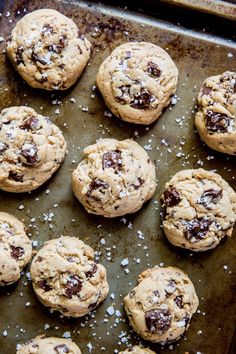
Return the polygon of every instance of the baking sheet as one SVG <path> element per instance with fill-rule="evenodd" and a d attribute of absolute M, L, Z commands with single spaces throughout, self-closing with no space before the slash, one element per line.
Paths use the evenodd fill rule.
<path fill-rule="evenodd" d="M 160 206 L 159 199 L 166 181 L 176 172 L 183 169 L 203 167 L 216 170 L 236 189 L 235 157 L 229 157 L 213 151 L 203 145 L 195 131 L 193 121 L 197 93 L 204 78 L 227 70 L 235 70 L 236 46 L 233 42 L 186 30 L 163 21 L 112 8 L 93 5 L 82 2 L 63 2 L 47 0 L 0 1 L 0 35 L 5 39 L 14 25 L 24 14 L 39 8 L 54 8 L 73 19 L 94 45 L 90 63 L 76 85 L 66 92 L 48 93 L 28 87 L 14 71 L 4 53 L 5 42 L 0 44 L 0 109 L 14 105 L 28 104 L 37 111 L 49 116 L 63 131 L 68 144 L 68 155 L 61 169 L 47 184 L 30 194 L 17 195 L 0 192 L 1 211 L 9 212 L 24 221 L 28 228 L 28 233 L 39 249 L 44 241 L 64 235 L 78 236 L 94 248 L 100 254 L 100 260 L 107 268 L 111 294 L 115 295 L 114 301 L 110 297 L 89 316 L 78 320 L 62 318 L 56 313 L 52 314 L 37 300 L 27 277 L 29 270 L 28 266 L 20 281 L 14 285 L 0 289 L 0 354 L 14 354 L 16 345 L 43 333 L 49 336 L 70 336 L 80 346 L 83 353 L 113 353 L 114 349 L 123 350 L 128 343 L 137 344 L 142 340 L 130 330 L 122 305 L 122 298 L 135 286 L 138 274 L 148 267 L 156 264 L 178 266 L 186 272 L 193 281 L 200 300 L 199 311 L 193 318 L 189 330 L 183 338 L 175 344 L 165 346 L 149 345 L 157 353 L 174 353 L 195 352 L 223 354 L 236 352 L 233 346 L 233 335 L 235 320 L 235 238 L 223 241 L 215 250 L 197 254 L 178 249 L 168 243 L 160 226 Z M 158 185 L 155 197 L 135 214 L 112 220 L 87 214 L 72 193 L 70 181 L 71 173 L 83 156 L 82 149 L 98 138 L 113 137 L 118 139 L 133 138 L 147 149 L 156 166 Z M 135 40 L 152 42 L 166 49 L 176 63 L 180 72 L 177 104 L 169 107 L 157 122 L 148 127 L 138 126 L 122 122 L 109 114 L 98 91 L 94 88 L 96 74 L 101 63 L 118 44 Z M 121 316 L 110 316 L 105 312 L 110 305 L 121 312 Z M 129 258 L 128 274 L 120 263 L 125 258 Z"/>

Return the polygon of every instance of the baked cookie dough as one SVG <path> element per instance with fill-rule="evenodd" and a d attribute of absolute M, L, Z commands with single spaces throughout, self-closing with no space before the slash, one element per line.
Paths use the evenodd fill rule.
<path fill-rule="evenodd" d="M 90 57 L 90 50 L 91 44 L 80 31 L 72 20 L 58 12 L 51 9 L 41 9 L 32 12 L 24 16 L 16 25 L 13 29 L 7 42 L 6 51 L 9 58 L 18 72 L 22 77 L 30 86 L 47 90 L 64 90 L 69 88 L 75 83 L 82 73 Z"/>
<path fill-rule="evenodd" d="M 21 275 L 20 273 L 30 260 L 32 255 L 32 247 L 30 239 L 27 237 L 24 224 L 15 217 L 9 214 L 4 212 L 0 212 L 0 286 L 9 285 L 19 280 Z"/>
<path fill-rule="evenodd" d="M 46 338 L 43 336 L 39 336 L 29 341 L 25 344 L 24 345 L 20 345 L 16 352 L 16 354 L 65 354 L 63 353 L 72 354 L 81 354 L 81 352 L 79 348 L 75 343 L 70 340 L 64 338 L 60 338 L 52 337 Z"/>
<path fill-rule="evenodd" d="M 156 120 L 161 114 L 163 110 L 170 102 L 170 96 L 174 94 L 177 88 L 178 74 L 178 70 L 175 64 L 165 50 L 151 43 L 143 42 L 130 42 L 119 45 L 101 65 L 97 77 L 97 85 L 102 94 L 106 104 L 115 115 L 123 120 L 133 123 L 140 124 L 149 124 Z"/>
<path fill-rule="evenodd" d="M 236 217 L 236 194 L 226 181 L 218 174 L 202 169 L 184 170 L 179 172 L 166 184 L 166 188 L 162 197 L 165 209 L 164 213 L 163 228 L 168 239 L 173 245 L 189 249 L 195 251 L 203 251 L 214 248 L 219 244 L 220 240 L 226 236 L 231 237 L 233 228 Z"/>
<path fill-rule="evenodd" d="M 208 146 L 217 151 L 232 155 L 236 155 L 236 72 L 231 72 L 227 71 L 220 75 L 210 77 L 205 80 L 200 90 L 198 97 L 199 108 L 195 118 L 195 123 L 201 138 Z"/>
<path fill-rule="evenodd" d="M 53 310 L 57 310 L 66 316 L 81 317 L 87 314 L 98 306 L 107 296 L 109 288 L 106 278 L 106 270 L 104 266 L 95 262 L 93 249 L 77 238 L 76 237 L 62 236 L 63 237 L 46 242 L 43 247 L 34 258 L 31 267 L 31 275 L 33 287 L 38 298 L 43 304 Z"/>
<path fill-rule="evenodd" d="M 10 192 L 27 192 L 37 188 L 49 179 L 60 166 L 64 159 L 66 151 L 66 143 L 60 129 L 49 120 L 49 118 L 36 113 L 33 109 L 25 106 L 13 107 L 4 109 L 0 114 L 0 189 Z"/>
<path fill-rule="evenodd" d="M 124 351 L 118 353 L 121 354 L 131 354 L 129 353 L 136 354 L 154 354 L 156 353 L 151 350 L 147 348 L 145 348 L 138 346 L 134 346 L 130 347 Z"/>
<path fill-rule="evenodd" d="M 135 142 L 131 140 L 118 141 L 114 139 L 103 139 L 94 144 L 84 149 L 85 158 L 79 164 L 75 171 L 73 172 L 72 181 L 73 190 L 75 195 L 89 213 L 101 215 L 108 217 L 116 217 L 135 212 L 141 208 L 144 202 L 150 199 L 154 194 L 156 186 L 156 180 L 155 169 L 153 164 L 145 150 Z"/>
<path fill-rule="evenodd" d="M 163 268 L 156 266 L 154 268 L 148 269 L 141 273 L 138 280 L 139 284 L 125 297 L 124 301 L 125 309 L 129 319 L 130 323 L 135 331 L 146 340 L 154 342 L 169 342 L 177 340 L 189 327 L 191 318 L 196 311 L 199 303 L 193 284 L 187 275 L 180 269 L 173 267 Z"/>

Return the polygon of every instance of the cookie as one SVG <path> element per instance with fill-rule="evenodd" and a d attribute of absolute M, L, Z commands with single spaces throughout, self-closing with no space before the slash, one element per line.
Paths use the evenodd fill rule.
<path fill-rule="evenodd" d="M 118 353 L 121 354 L 130 354 L 128 353 L 137 354 L 154 354 L 156 353 L 151 350 L 147 348 L 139 347 L 141 346 L 134 346 L 130 347 L 124 351 Z"/>
<path fill-rule="evenodd" d="M 28 192 L 37 188 L 48 180 L 60 166 L 64 159 L 66 151 L 66 143 L 60 129 L 49 120 L 49 118 L 36 113 L 32 108 L 23 106 L 6 108 L 0 113 L 0 189 L 10 192 Z"/>
<path fill-rule="evenodd" d="M 210 77 L 205 80 L 200 90 L 198 97 L 198 101 L 199 107 L 195 117 L 195 124 L 202 140 L 210 147 L 214 150 L 232 155 L 236 155 L 236 72 L 231 72 L 227 71 L 220 75 Z"/>
<path fill-rule="evenodd" d="M 178 77 L 178 70 L 175 64 L 165 50 L 151 43 L 143 42 L 129 42 L 118 46 L 100 66 L 97 76 L 97 85 L 102 94 L 106 104 L 113 113 L 115 115 L 125 121 L 138 124 L 149 124 L 156 120 L 161 114 L 163 110 L 170 102 L 170 97 L 176 92 Z"/>
<path fill-rule="evenodd" d="M 101 139 L 95 144 L 84 149 L 85 158 L 79 164 L 75 171 L 73 172 L 72 181 L 73 190 L 75 195 L 89 213 L 101 215 L 111 218 L 135 212 L 141 208 L 143 204 L 154 195 L 156 184 L 155 168 L 147 153 L 142 147 L 132 140 L 126 140 L 120 141 L 113 139 Z"/>
<path fill-rule="evenodd" d="M 81 354 L 81 352 L 79 348 L 75 343 L 70 340 L 63 338 L 59 338 L 53 337 L 45 338 L 45 336 L 39 336 L 29 341 L 25 344 L 23 345 L 19 345 L 16 354 L 62 354 L 66 353 L 71 354 Z"/>
<path fill-rule="evenodd" d="M 31 242 L 26 233 L 24 224 L 15 217 L 9 214 L 4 212 L 0 212 L 0 286 L 9 285 L 19 280 L 23 268 L 27 265 L 31 258 L 32 254 L 32 247 Z"/>
<path fill-rule="evenodd" d="M 90 42 L 85 38 L 72 20 L 58 12 L 51 9 L 42 9 L 31 12 L 20 19 L 12 31 L 6 46 L 6 51 L 9 58 L 18 72 L 27 83 L 33 87 L 48 90 L 64 90 L 69 88 L 75 83 L 82 73 L 90 57 Z"/>
<path fill-rule="evenodd" d="M 139 284 L 125 297 L 124 301 L 125 309 L 131 325 L 138 334 L 146 340 L 154 342 L 169 342 L 178 340 L 189 327 L 191 318 L 196 311 L 199 303 L 193 284 L 187 275 L 180 269 L 173 267 L 163 268 L 156 266 L 154 268 L 148 269 L 141 273 L 138 280 Z"/>
<path fill-rule="evenodd" d="M 169 241 L 174 245 L 194 251 L 203 251 L 215 248 L 224 237 L 232 235 L 233 226 L 236 218 L 236 194 L 226 181 L 218 174 L 202 169 L 184 170 L 179 172 L 166 184 L 166 188 L 162 197 L 165 210 L 163 222 L 163 229 Z"/>
<path fill-rule="evenodd" d="M 53 310 L 57 310 L 66 316 L 79 317 L 84 316 L 97 307 L 107 296 L 109 288 L 106 278 L 106 270 L 103 265 L 96 263 L 94 259 L 94 250 L 76 237 L 63 237 L 46 242 L 41 250 L 37 254 L 33 260 L 30 271 L 32 280 L 33 287 L 38 298 L 43 304 Z"/>

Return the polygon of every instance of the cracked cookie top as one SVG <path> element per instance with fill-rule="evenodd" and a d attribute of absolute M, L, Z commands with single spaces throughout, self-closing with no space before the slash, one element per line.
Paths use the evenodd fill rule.
<path fill-rule="evenodd" d="M 157 342 L 170 342 L 176 340 L 188 329 L 192 315 L 196 312 L 198 305 L 198 299 L 193 284 L 187 275 L 180 269 L 172 267 L 163 268 L 156 266 L 154 268 L 148 269 L 141 273 L 138 280 L 139 284 L 124 298 L 125 309 L 131 325 L 136 332 L 146 340 Z"/>
<path fill-rule="evenodd" d="M 0 189 L 11 192 L 27 192 L 37 188 L 49 179 L 52 175 L 60 166 L 64 160 L 66 149 L 66 143 L 60 129 L 49 120 L 49 118 L 36 113 L 33 109 L 25 106 L 5 108 L 0 115 Z"/>
<path fill-rule="evenodd" d="M 13 283 L 17 281 L 20 277 L 20 273 L 30 260 L 32 255 L 32 247 L 31 242 L 26 233 L 24 224 L 16 218 L 8 213 L 0 212 L 0 286 L 8 285 Z"/>
<path fill-rule="evenodd" d="M 84 206 L 88 212 L 109 217 L 114 217 L 132 213 L 140 209 L 145 201 L 151 198 L 155 192 L 156 184 L 155 168 L 146 151 L 134 141 L 130 140 L 119 141 L 114 139 L 101 139 L 95 144 L 84 149 L 85 158 L 81 161 L 76 169 L 73 173 L 72 180 L 73 189 L 76 196 Z"/>
<path fill-rule="evenodd" d="M 178 75 L 178 71 L 174 63 L 165 50 L 151 43 L 143 42 L 129 42 L 121 45 L 114 50 L 108 58 L 101 64 L 97 77 L 97 85 L 102 94 L 107 105 L 115 115 L 126 121 L 139 124 L 150 124 L 160 116 L 164 107 L 168 105 L 170 101 L 170 97 L 176 90 Z"/>
<path fill-rule="evenodd" d="M 72 20 L 56 11 L 51 9 L 41 9 L 32 12 L 24 16 L 16 25 L 13 29 L 9 38 L 6 49 L 8 56 L 21 76 L 30 86 L 47 90 L 65 90 L 74 84 L 81 74 L 89 59 L 91 44 L 80 31 Z"/>
<path fill-rule="evenodd" d="M 195 123 L 201 137 L 210 147 L 218 151 L 234 155 L 236 154 L 236 147 L 235 149 L 236 141 L 236 73 L 228 71 L 220 75 L 210 77 L 205 80 L 199 92 L 198 99 L 199 108 L 195 118 Z"/>
<path fill-rule="evenodd" d="M 236 194 L 226 181 L 218 174 L 202 169 L 184 170 L 179 172 L 166 184 L 166 188 L 162 196 L 164 209 L 163 227 L 166 235 L 170 242 L 177 246 L 196 251 L 202 251 L 214 248 L 219 244 L 220 240 L 226 236 L 231 236 L 236 216 Z"/>
<path fill-rule="evenodd" d="M 44 305 L 60 312 L 65 316 L 82 317 L 98 306 L 107 296 L 109 288 L 106 278 L 106 270 L 103 265 L 95 262 L 93 249 L 77 238 L 76 237 L 62 236 L 63 237 L 46 242 L 42 248 L 33 259 L 30 271 L 34 290 L 38 298 Z"/>

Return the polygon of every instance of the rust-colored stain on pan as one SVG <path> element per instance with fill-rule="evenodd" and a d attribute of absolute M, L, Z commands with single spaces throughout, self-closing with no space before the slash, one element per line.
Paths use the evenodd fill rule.
<path fill-rule="evenodd" d="M 177 266 L 189 274 L 195 285 L 200 301 L 199 311 L 193 318 L 188 332 L 177 343 L 165 346 L 149 344 L 151 348 L 157 353 L 176 353 L 193 352 L 226 354 L 231 350 L 235 318 L 235 238 L 223 241 L 215 250 L 197 254 L 175 248 L 168 243 L 160 226 L 160 197 L 166 181 L 176 172 L 183 169 L 201 167 L 217 170 L 236 190 L 235 157 L 226 156 L 212 151 L 201 142 L 194 128 L 193 120 L 197 94 L 203 80 L 208 76 L 235 69 L 236 48 L 233 43 L 181 30 L 160 21 L 130 14 L 123 10 L 117 11 L 89 6 L 80 2 L 69 3 L 54 1 L 7 1 L 1 1 L 0 34 L 5 40 L 13 26 L 24 14 L 39 8 L 51 7 L 72 18 L 91 41 L 93 45 L 93 52 L 89 64 L 76 84 L 69 91 L 49 93 L 29 88 L 14 71 L 4 52 L 5 41 L 0 44 L 0 109 L 14 105 L 28 105 L 48 116 L 61 128 L 68 143 L 68 154 L 62 168 L 47 184 L 30 194 L 17 195 L 0 192 L 1 211 L 12 213 L 26 223 L 31 240 L 39 241 L 35 248 L 39 249 L 44 241 L 63 235 L 78 236 L 94 248 L 100 255 L 100 262 L 107 266 L 110 291 L 114 296 L 114 300 L 110 297 L 89 316 L 81 319 L 63 319 L 56 313 L 52 314 L 37 301 L 28 278 L 29 266 L 18 283 L 0 290 L 0 354 L 14 354 L 16 345 L 43 333 L 49 336 L 69 335 L 80 346 L 83 353 L 113 353 L 115 349 L 124 349 L 128 343 L 138 343 L 142 340 L 129 328 L 122 304 L 123 298 L 133 287 L 140 272 L 150 266 L 157 264 Z M 137 213 L 121 218 L 110 220 L 87 214 L 72 194 L 70 179 L 71 173 L 83 155 L 82 151 L 85 146 L 105 137 L 113 137 L 118 139 L 133 138 L 147 149 L 156 166 L 158 185 L 156 196 Z M 168 107 L 158 121 L 149 127 L 137 126 L 122 122 L 114 117 L 109 117 L 101 96 L 94 87 L 96 74 L 101 63 L 118 44 L 134 40 L 150 41 L 166 49 L 176 63 L 180 73 L 177 95 L 179 99 L 176 105 Z M 121 317 L 107 315 L 106 310 L 111 305 L 121 312 Z M 120 263 L 125 257 L 129 259 L 128 275 Z M 54 114 L 57 108 L 61 114 Z"/>

